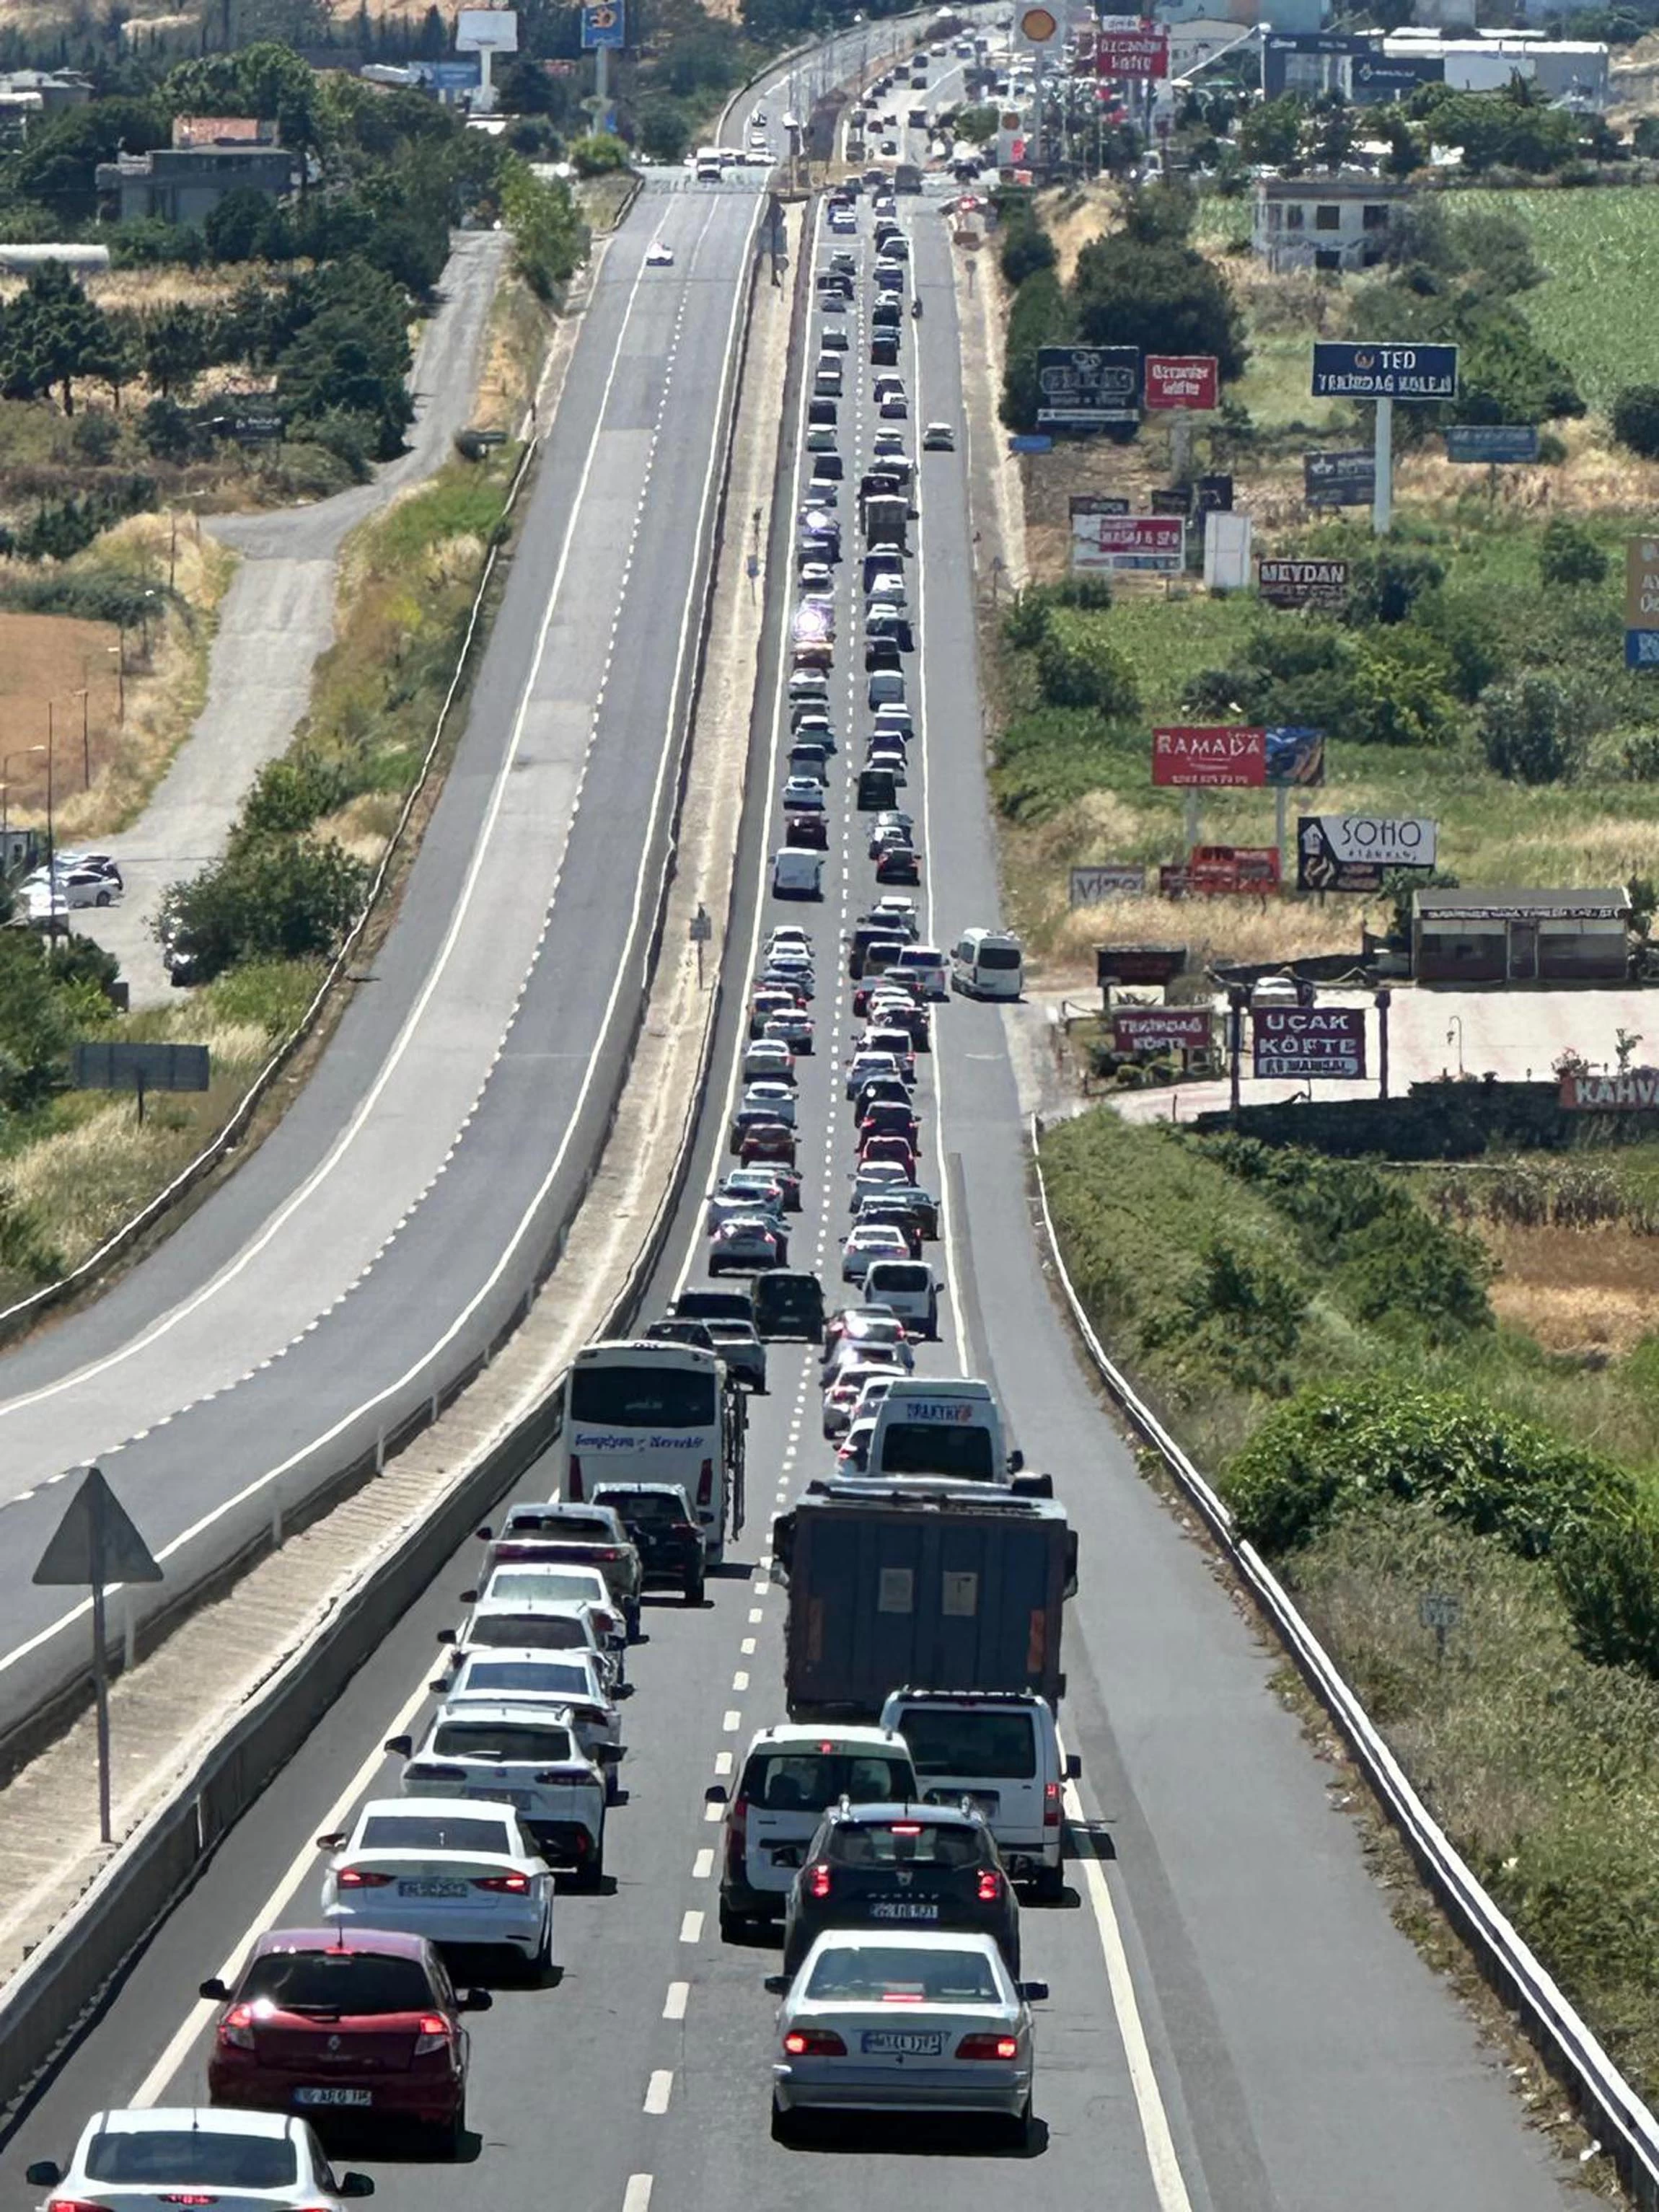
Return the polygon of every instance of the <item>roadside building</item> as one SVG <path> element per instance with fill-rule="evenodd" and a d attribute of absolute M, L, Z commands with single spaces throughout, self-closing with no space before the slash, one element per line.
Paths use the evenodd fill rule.
<path fill-rule="evenodd" d="M 1389 231 L 1411 196 L 1404 184 L 1345 171 L 1323 177 L 1261 178 L 1256 183 L 1253 228 L 1254 251 L 1276 272 L 1304 269 L 1338 270 L 1367 267 L 1384 258 Z"/>
<path fill-rule="evenodd" d="M 155 218 L 181 225 L 198 225 L 233 191 L 252 191 L 276 199 L 299 188 L 301 173 L 301 156 L 276 143 L 275 126 L 250 118 L 177 118 L 173 145 L 137 155 L 118 154 L 115 161 L 96 166 L 95 189 L 121 222 Z"/>
<path fill-rule="evenodd" d="M 1628 976 L 1630 894 L 1623 886 L 1591 890 L 1463 889 L 1419 890 L 1413 897 L 1412 973 L 1421 982 L 1624 982 Z"/>

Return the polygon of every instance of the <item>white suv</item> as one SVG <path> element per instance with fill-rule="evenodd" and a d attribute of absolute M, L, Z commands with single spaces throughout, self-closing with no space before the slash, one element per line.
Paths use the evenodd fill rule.
<path fill-rule="evenodd" d="M 917 1775 L 903 1738 L 886 1727 L 784 1724 L 760 1730 L 750 1741 L 725 1820 L 718 1917 L 722 1938 L 735 1941 L 757 1922 L 781 1919 L 791 1883 L 824 1813 L 845 1797 L 853 1802 L 903 1802 L 917 1796 Z M 717 1784 L 708 1792 L 710 1802 L 726 1802 L 725 1789 Z"/>
<path fill-rule="evenodd" d="M 957 1692 L 903 1689 L 890 1694 L 882 1711 L 882 1726 L 901 1732 L 912 1753 L 925 1801 L 953 1804 L 965 1796 L 985 1815 L 1012 1875 L 1030 1881 L 1036 1899 L 1057 1903 L 1064 1893 L 1062 1852 L 1064 1784 L 1081 1774 L 1080 1759 L 1065 1753 L 1052 1708 L 1035 1692 Z"/>

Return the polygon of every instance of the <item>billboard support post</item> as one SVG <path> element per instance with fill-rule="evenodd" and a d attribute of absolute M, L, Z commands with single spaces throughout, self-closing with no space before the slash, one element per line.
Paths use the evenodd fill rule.
<path fill-rule="evenodd" d="M 1389 1008 L 1391 1002 L 1391 992 L 1386 986 L 1376 990 L 1375 1000 L 1378 1019 L 1379 1098 L 1386 1103 L 1389 1096 Z"/>
<path fill-rule="evenodd" d="M 1241 1109 L 1243 1020 L 1246 995 L 1242 988 L 1234 986 L 1229 992 L 1230 1055 L 1231 1059 L 1230 1111 L 1236 1119 Z"/>
<path fill-rule="evenodd" d="M 1375 402 L 1374 484 L 1372 510 L 1373 534 L 1379 537 L 1388 535 L 1392 525 L 1392 431 L 1393 398 L 1380 396 Z"/>
<path fill-rule="evenodd" d="M 1287 830 L 1288 787 L 1282 784 L 1275 787 L 1275 844 L 1279 855 L 1281 876 L 1288 874 Z"/>

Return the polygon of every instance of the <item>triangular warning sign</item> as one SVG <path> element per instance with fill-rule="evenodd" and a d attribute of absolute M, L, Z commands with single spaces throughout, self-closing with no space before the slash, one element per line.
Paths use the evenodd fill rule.
<path fill-rule="evenodd" d="M 97 1467 L 88 1468 L 32 1577 L 36 1585 L 88 1586 L 96 1583 L 155 1583 L 164 1578 L 145 1541 Z"/>

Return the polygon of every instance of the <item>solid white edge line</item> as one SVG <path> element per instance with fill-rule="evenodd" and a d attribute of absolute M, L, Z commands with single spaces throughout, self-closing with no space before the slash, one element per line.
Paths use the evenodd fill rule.
<path fill-rule="evenodd" d="M 1151 2175 L 1162 2212 L 1191 2212 L 1191 2201 L 1184 2181 L 1141 2020 L 1127 1954 L 1104 1869 L 1086 1824 L 1075 1784 L 1066 1784 L 1064 1807 L 1079 1848 L 1073 1861 L 1082 1872 L 1100 1942 Z"/>
<path fill-rule="evenodd" d="M 336 1439 L 370 1412 L 397 1395 L 458 1336 L 505 1273 L 559 1175 L 596 1075 L 597 1056 L 589 1064 L 556 1157 L 489 1275 L 438 1339 L 396 1379 L 372 1398 L 343 1415 L 329 1430 L 214 1507 L 155 1553 L 158 1561 L 169 1559 L 226 1515 Z M 732 366 L 732 340 L 746 288 L 742 279 L 737 283 L 726 338 L 726 358 L 696 543 L 701 546 L 707 525 L 708 498 L 722 442 L 720 434 Z M 601 1022 L 599 1036 L 607 1036 L 629 964 L 628 955 L 639 930 L 646 886 L 641 875 L 623 948 Z M 90 1600 L 84 1600 L 0 1659 L 0 1674 L 88 1613 Z M 678 692 L 691 617 L 698 599 L 691 593 L 681 629 L 680 648 L 671 698 Z M 653 831 L 670 760 L 670 750 L 665 743 L 653 791 L 649 820 Z M 746 242 L 745 271 L 764 198 L 757 194 Z M 112 1595 L 124 1585 L 111 1583 L 105 1595 Z M 492 817 L 499 804 L 500 793 L 492 802 Z"/>

